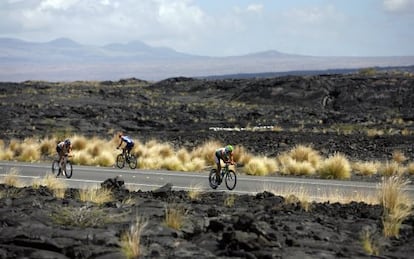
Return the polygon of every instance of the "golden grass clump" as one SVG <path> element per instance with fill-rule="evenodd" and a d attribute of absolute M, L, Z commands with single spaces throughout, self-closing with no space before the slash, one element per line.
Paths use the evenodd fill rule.
<path fill-rule="evenodd" d="M 176 154 L 176 155 L 181 162 L 186 163 L 191 160 L 191 156 L 187 149 L 183 148 L 182 148 L 180 149 L 179 149 L 177 153 Z"/>
<path fill-rule="evenodd" d="M 379 173 L 384 176 L 389 176 L 400 175 L 404 173 L 404 167 L 399 164 L 398 162 L 394 161 L 387 161 L 381 165 L 379 169 Z"/>
<path fill-rule="evenodd" d="M 186 211 L 183 207 L 175 205 L 170 205 L 166 207 L 165 212 L 165 218 L 164 222 L 166 226 L 172 228 L 176 230 L 180 230 L 182 227 L 184 223 Z"/>
<path fill-rule="evenodd" d="M 357 175 L 358 174 L 365 176 L 371 176 L 378 173 L 379 167 L 380 166 L 378 162 L 368 161 L 359 161 L 358 162 L 354 162 L 351 166 L 353 171 L 355 171 Z"/>
<path fill-rule="evenodd" d="M 10 170 L 3 179 L 3 183 L 6 185 L 15 187 L 19 187 L 22 185 L 20 180 L 19 179 L 19 173 L 17 169 L 15 168 L 11 168 Z"/>
<path fill-rule="evenodd" d="M 57 178 L 52 174 L 48 174 L 50 173 L 46 174 L 42 180 L 42 184 L 50 189 L 53 193 L 55 197 L 59 198 L 63 198 L 65 194 L 66 190 L 66 185 L 64 181 L 58 178 Z"/>
<path fill-rule="evenodd" d="M 79 199 L 84 202 L 92 202 L 100 205 L 111 201 L 114 199 L 112 191 L 109 189 L 104 188 L 90 187 L 92 188 L 80 189 L 79 192 Z"/>
<path fill-rule="evenodd" d="M 319 170 L 320 174 L 323 178 L 334 179 L 349 179 L 351 176 L 351 165 L 348 159 L 343 155 L 339 153 L 335 153 L 335 154 L 324 160 L 321 165 Z"/>
<path fill-rule="evenodd" d="M 190 186 L 190 188 L 188 192 L 188 197 L 192 200 L 199 200 L 201 193 L 201 191 L 202 189 L 200 184 L 198 184 Z"/>
<path fill-rule="evenodd" d="M 410 162 L 407 166 L 406 169 L 407 173 L 411 175 L 413 175 L 414 173 L 414 162 Z"/>
<path fill-rule="evenodd" d="M 56 149 L 57 141 L 55 138 L 47 138 L 40 141 L 40 151 L 41 155 L 51 156 L 55 154 L 56 153 Z"/>
<path fill-rule="evenodd" d="M 292 159 L 289 155 L 285 154 L 283 154 L 278 157 L 278 159 L 281 165 L 281 172 L 282 174 L 291 175 L 311 175 L 315 174 L 316 170 L 312 164 L 310 162 L 306 161 L 299 161 Z"/>
<path fill-rule="evenodd" d="M 236 198 L 236 195 L 232 194 L 231 194 L 227 196 L 224 201 L 224 206 L 229 207 L 229 208 L 234 207 Z"/>
<path fill-rule="evenodd" d="M 318 167 L 322 160 L 320 155 L 318 151 L 314 150 L 311 146 L 299 145 L 298 145 L 288 152 L 288 154 L 292 159 L 297 161 L 300 162 L 309 162 L 315 169 L 318 168 Z"/>
<path fill-rule="evenodd" d="M 278 170 L 278 166 L 276 160 L 267 158 L 268 157 L 254 157 L 250 159 L 250 160 L 245 166 L 243 171 L 247 174 L 261 176 L 265 176 L 274 173 Z"/>
<path fill-rule="evenodd" d="M 139 255 L 140 257 L 142 253 L 141 240 L 141 236 L 144 229 L 147 226 L 148 222 L 141 217 L 136 217 L 135 223 L 130 226 L 129 230 L 124 233 L 121 237 L 121 250 L 127 259 L 132 259 L 139 258 Z"/>
<path fill-rule="evenodd" d="M 253 155 L 251 153 L 247 152 L 245 148 L 242 146 L 236 145 L 238 146 L 235 146 L 233 154 L 234 158 L 235 161 L 239 164 L 246 165 L 253 157 Z"/>
<path fill-rule="evenodd" d="M 75 135 L 71 137 L 72 148 L 75 150 L 82 150 L 86 149 L 88 141 L 84 136 Z"/>
<path fill-rule="evenodd" d="M 161 168 L 174 171 L 185 171 L 184 168 L 185 168 L 183 163 L 178 157 L 174 156 L 171 156 L 161 159 Z"/>
<path fill-rule="evenodd" d="M 409 182 L 401 177 L 395 175 L 390 177 L 384 177 L 379 187 L 379 195 L 378 195 L 380 204 L 384 209 L 382 223 L 383 221 L 383 233 L 385 237 L 398 237 L 400 228 L 403 221 L 410 215 L 412 211 L 413 201 L 411 197 L 406 192 L 404 189 Z"/>
<path fill-rule="evenodd" d="M 140 157 L 139 164 L 138 163 L 139 168 L 144 169 L 160 169 L 161 167 L 161 162 L 158 158 L 154 157 Z"/>
<path fill-rule="evenodd" d="M 364 228 L 361 233 L 360 236 L 363 250 L 369 255 L 379 256 L 380 252 L 380 249 L 379 240 L 376 240 L 373 232 L 366 228 Z"/>
<path fill-rule="evenodd" d="M 96 165 L 107 167 L 114 165 L 116 157 L 114 153 L 109 150 L 103 150 L 95 159 L 94 161 Z"/>
<path fill-rule="evenodd" d="M 194 158 L 190 161 L 185 164 L 185 171 L 197 172 L 201 171 L 206 167 L 206 163 L 204 159 L 196 157 L 197 158 Z"/>
<path fill-rule="evenodd" d="M 21 153 L 23 149 L 22 145 L 18 140 L 14 139 L 12 139 L 9 144 L 9 148 L 13 153 L 13 157 L 17 157 L 20 156 Z"/>
<path fill-rule="evenodd" d="M 87 152 L 89 151 L 85 150 L 77 150 L 72 152 L 71 162 L 75 163 L 73 164 L 86 165 L 93 165 L 94 161 L 92 155 Z"/>
<path fill-rule="evenodd" d="M 392 157 L 393 161 L 394 161 L 399 164 L 400 164 L 404 163 L 407 159 L 405 155 L 402 151 L 398 150 L 394 150 L 392 153 Z"/>
<path fill-rule="evenodd" d="M 215 153 L 216 150 L 224 146 L 221 142 L 217 141 L 213 141 L 211 140 L 205 142 L 200 146 L 197 147 L 191 151 L 191 156 L 194 157 L 198 157 L 204 159 L 208 165 L 215 165 L 214 159 Z"/>
<path fill-rule="evenodd" d="M 21 161 L 28 162 L 32 162 L 40 160 L 40 156 L 41 156 L 39 145 L 36 143 L 27 143 L 22 150 L 19 156 L 18 155 L 18 160 Z"/>

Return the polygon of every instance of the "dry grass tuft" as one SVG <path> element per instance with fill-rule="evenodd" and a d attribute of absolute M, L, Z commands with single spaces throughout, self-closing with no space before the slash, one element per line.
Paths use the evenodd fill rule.
<path fill-rule="evenodd" d="M 311 146 L 299 145 L 298 145 L 288 152 L 288 155 L 294 160 L 298 162 L 309 162 L 315 169 L 319 167 L 319 163 L 320 164 L 322 159 L 318 151 L 314 150 Z"/>
<path fill-rule="evenodd" d="M 314 167 L 310 162 L 306 161 L 299 161 L 292 159 L 289 155 L 285 154 L 283 154 L 278 157 L 278 159 L 281 165 L 281 172 L 282 174 L 291 175 L 314 175 L 316 171 Z"/>
<path fill-rule="evenodd" d="M 392 152 L 392 157 L 393 161 L 394 161 L 399 164 L 400 164 L 404 163 L 407 159 L 405 155 L 402 151 L 398 150 L 396 150 Z"/>
<path fill-rule="evenodd" d="M 79 199 L 84 202 L 92 202 L 98 204 L 104 204 L 104 203 L 112 201 L 114 199 L 112 191 L 109 189 L 104 188 L 90 187 L 91 188 L 81 189 L 79 191 Z"/>
<path fill-rule="evenodd" d="M 352 169 L 358 174 L 365 176 L 371 176 L 378 173 L 378 170 L 380 165 L 378 162 L 368 161 L 365 162 L 359 161 L 358 162 L 352 163 Z"/>
<path fill-rule="evenodd" d="M 380 252 L 380 249 L 379 240 L 376 239 L 375 234 L 376 233 L 372 233 L 372 231 L 367 228 L 364 228 L 362 231 L 360 236 L 362 245 L 364 251 L 369 255 L 379 256 Z"/>
<path fill-rule="evenodd" d="M 400 175 L 404 173 L 404 167 L 395 161 L 387 161 L 381 165 L 379 169 L 380 174 L 384 176 L 391 176 Z"/>
<path fill-rule="evenodd" d="M 56 149 L 57 141 L 55 138 L 47 138 L 40 141 L 40 151 L 41 155 L 47 156 L 51 156 L 55 154 L 56 153 Z"/>
<path fill-rule="evenodd" d="M 224 147 L 222 143 L 218 141 L 207 141 L 202 144 L 202 145 L 197 147 L 191 151 L 191 156 L 194 157 L 198 157 L 203 159 L 209 165 L 213 165 L 215 164 L 214 159 L 214 154 L 217 148 Z"/>
<path fill-rule="evenodd" d="M 228 195 L 224 201 L 224 206 L 229 207 L 229 208 L 234 207 L 236 198 L 236 195 L 232 194 Z"/>
<path fill-rule="evenodd" d="M 382 218 L 384 230 L 383 231 L 385 237 L 399 237 L 399 230 L 402 223 L 407 217 L 411 215 L 413 202 L 412 198 L 403 189 L 408 185 L 409 181 L 405 180 L 401 177 L 395 176 L 389 177 L 384 177 L 379 187 L 379 203 L 384 207 L 383 220 Z"/>
<path fill-rule="evenodd" d="M 191 200 L 199 200 L 201 193 L 202 188 L 200 184 L 196 184 L 198 185 L 194 185 L 190 186 L 190 188 L 188 192 L 188 195 Z"/>
<path fill-rule="evenodd" d="M 174 205 L 170 205 L 166 207 L 165 212 L 165 220 L 164 222 L 166 226 L 172 228 L 176 230 L 180 230 L 183 226 L 186 212 L 184 208 L 180 206 Z"/>
<path fill-rule="evenodd" d="M 278 169 L 277 161 L 273 159 L 270 159 L 266 157 L 254 157 L 249 160 L 249 162 L 245 165 L 244 170 L 244 172 L 251 175 L 264 176 L 266 176 L 270 174 L 275 173 Z"/>
<path fill-rule="evenodd" d="M 134 224 L 132 224 L 127 232 L 122 235 L 121 240 L 121 250 L 125 256 L 125 257 L 129 259 L 140 258 L 138 257 L 142 254 L 141 241 L 141 236 L 144 229 L 147 226 L 148 222 L 140 217 L 137 217 Z"/>
<path fill-rule="evenodd" d="M 17 169 L 15 168 L 11 168 L 10 170 L 3 179 L 3 183 L 6 185 L 16 187 L 21 187 L 22 185 L 21 181 L 19 179 L 19 173 Z"/>
<path fill-rule="evenodd" d="M 46 174 L 42 180 L 42 183 L 43 185 L 48 187 L 53 193 L 55 197 L 59 198 L 63 198 L 65 194 L 66 190 L 66 185 L 64 181 L 58 178 L 57 178 L 52 174 L 48 174 L 50 173 Z"/>
<path fill-rule="evenodd" d="M 414 173 L 414 162 L 410 162 L 407 166 L 406 169 L 407 173 L 411 175 L 413 175 Z"/>
<path fill-rule="evenodd" d="M 334 179 L 349 179 L 351 176 L 351 167 L 350 163 L 347 158 L 343 155 L 339 153 L 337 153 L 332 156 L 331 155 L 328 159 L 324 160 L 320 168 L 320 173 L 323 178 Z"/>

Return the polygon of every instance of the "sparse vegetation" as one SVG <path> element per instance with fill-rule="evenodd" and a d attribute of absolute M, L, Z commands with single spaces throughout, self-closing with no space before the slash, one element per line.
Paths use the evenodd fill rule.
<path fill-rule="evenodd" d="M 186 212 L 184 208 L 181 206 L 171 204 L 165 208 L 165 219 L 164 221 L 165 225 L 171 228 L 178 230 L 180 230 L 184 223 L 185 216 Z"/>
<path fill-rule="evenodd" d="M 113 195 L 111 190 L 105 188 L 101 188 L 91 187 L 90 188 L 82 189 L 79 190 L 79 199 L 84 202 L 92 202 L 98 204 L 103 204 L 107 202 L 109 202 L 113 200 Z"/>
<path fill-rule="evenodd" d="M 411 197 L 403 190 L 409 182 L 401 177 L 395 175 L 390 177 L 384 177 L 382 182 L 379 187 L 379 201 L 384 209 L 382 223 L 383 221 L 383 232 L 385 237 L 398 237 L 401 224 L 412 212 L 413 201 Z"/>
<path fill-rule="evenodd" d="M 55 209 L 51 216 L 53 220 L 56 224 L 80 227 L 98 227 L 111 222 L 115 219 L 115 216 L 111 216 L 107 215 L 104 210 L 96 207 L 83 206 L 78 208 L 76 207 L 60 207 Z"/>
<path fill-rule="evenodd" d="M 18 170 L 15 168 L 11 168 L 11 169 L 6 175 L 3 179 L 3 183 L 9 186 L 18 187 L 22 186 L 18 176 L 19 174 Z"/>
<path fill-rule="evenodd" d="M 121 237 L 121 249 L 126 258 L 131 259 L 139 258 L 139 255 L 140 257 L 142 253 L 141 240 L 141 236 L 144 229 L 147 226 L 148 222 L 144 219 L 141 217 L 136 217 L 136 219 L 134 223 L 130 226 L 129 230 L 124 233 Z"/>

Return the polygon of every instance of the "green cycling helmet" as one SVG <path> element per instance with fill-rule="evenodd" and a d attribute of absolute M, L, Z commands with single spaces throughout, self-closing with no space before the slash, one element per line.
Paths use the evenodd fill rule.
<path fill-rule="evenodd" d="M 228 145 L 225 147 L 225 151 L 228 153 L 233 151 L 233 146 L 232 145 Z"/>

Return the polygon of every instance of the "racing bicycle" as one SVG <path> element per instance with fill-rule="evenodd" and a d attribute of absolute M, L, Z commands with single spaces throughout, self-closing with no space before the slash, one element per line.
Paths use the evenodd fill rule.
<path fill-rule="evenodd" d="M 61 158 L 63 159 L 62 163 L 62 167 L 59 159 L 59 157 L 55 158 L 52 163 L 52 173 L 57 177 L 61 175 L 62 174 L 67 177 L 65 178 L 70 178 L 72 177 L 73 169 L 71 161 L 67 158 L 69 157 L 68 154 L 66 154 Z"/>
<path fill-rule="evenodd" d="M 116 159 L 116 164 L 118 168 L 122 169 L 125 165 L 125 163 L 129 163 L 128 164 L 131 169 L 135 169 L 136 168 L 138 163 L 137 161 L 137 157 L 134 155 L 125 151 L 127 150 L 124 147 L 122 150 L 122 153 L 118 154 L 118 155 Z"/>
<path fill-rule="evenodd" d="M 237 181 L 237 177 L 235 171 L 229 168 L 230 163 L 225 163 L 225 165 L 222 169 L 220 174 L 221 178 L 217 179 L 217 173 L 216 175 L 217 169 L 214 168 L 210 170 L 209 179 L 210 186 L 212 189 L 216 189 L 222 182 L 224 178 L 225 183 L 228 190 L 232 190 L 235 188 Z"/>

